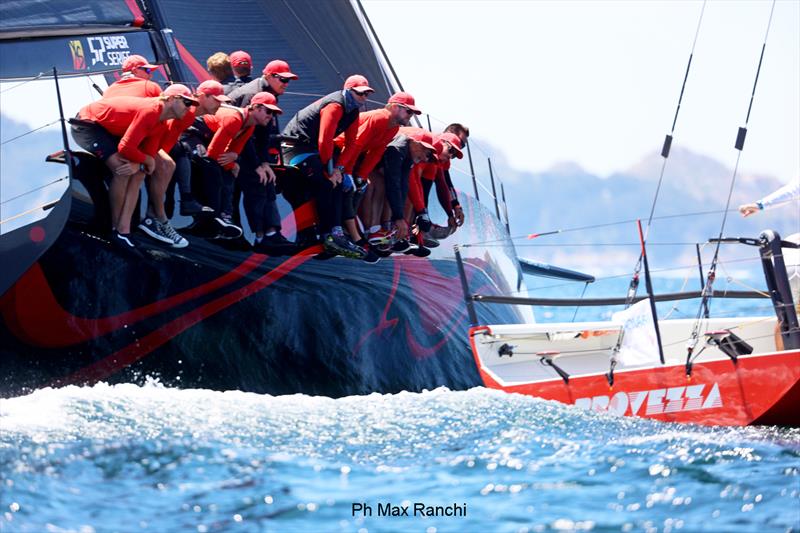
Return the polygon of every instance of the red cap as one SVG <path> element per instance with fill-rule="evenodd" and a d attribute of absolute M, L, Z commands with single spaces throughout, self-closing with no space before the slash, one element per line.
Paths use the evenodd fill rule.
<path fill-rule="evenodd" d="M 367 78 L 361 75 L 356 74 L 347 78 L 344 85 L 344 89 L 353 89 L 357 92 L 374 92 L 374 90 L 370 87 Z"/>
<path fill-rule="evenodd" d="M 252 68 L 253 63 L 250 55 L 244 51 L 240 50 L 232 53 L 229 55 L 231 66 L 234 67 L 245 67 Z"/>
<path fill-rule="evenodd" d="M 393 103 L 402 105 L 408 108 L 418 115 L 422 113 L 420 109 L 415 106 L 415 101 L 414 97 L 410 94 L 406 92 L 398 92 L 393 94 L 388 101 L 388 103 Z"/>
<path fill-rule="evenodd" d="M 143 56 L 134 54 L 127 57 L 122 65 L 122 72 L 129 72 L 137 68 L 149 68 L 153 69 L 158 68 L 158 65 L 154 65 L 149 63 L 147 59 Z"/>
<path fill-rule="evenodd" d="M 463 153 L 461 149 L 461 142 L 460 138 L 456 135 L 450 132 L 446 132 L 439 135 L 438 139 L 448 142 L 456 151 L 456 157 L 460 159 L 463 158 Z"/>
<path fill-rule="evenodd" d="M 215 80 L 206 80 L 198 86 L 195 92 L 196 95 L 202 94 L 213 97 L 220 102 L 225 103 L 232 101 L 228 96 L 224 95 L 224 89 L 221 83 Z"/>
<path fill-rule="evenodd" d="M 263 70 L 263 75 L 277 75 L 288 78 L 294 79 L 298 79 L 297 75 L 291 72 L 290 68 L 287 62 L 280 60 L 273 60 L 267 64 Z"/>
<path fill-rule="evenodd" d="M 424 147 L 435 152 L 438 152 L 437 148 L 434 144 L 433 134 L 424 130 L 420 130 L 408 136 L 413 140 L 419 143 Z"/>
<path fill-rule="evenodd" d="M 276 97 L 272 94 L 268 92 L 260 92 L 255 94 L 250 101 L 251 105 L 259 104 L 264 106 L 280 114 L 283 111 L 276 105 L 277 101 Z"/>
<path fill-rule="evenodd" d="M 187 86 L 180 84 L 172 84 L 165 89 L 162 94 L 165 96 L 179 96 L 191 101 L 192 101 L 194 105 L 199 105 L 199 101 L 195 98 L 191 91 Z"/>

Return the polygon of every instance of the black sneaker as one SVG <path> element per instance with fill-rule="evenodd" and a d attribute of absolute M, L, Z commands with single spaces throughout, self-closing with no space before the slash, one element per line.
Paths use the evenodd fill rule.
<path fill-rule="evenodd" d="M 254 244 L 253 249 L 255 252 L 273 256 L 293 255 L 298 252 L 298 247 L 293 243 L 285 238 L 280 232 L 277 232 L 270 236 L 264 236 L 260 242 Z"/>
<path fill-rule="evenodd" d="M 340 236 L 329 234 L 323 238 L 323 245 L 326 251 L 354 259 L 363 259 L 368 254 L 364 249 L 356 245 L 344 236 Z"/>
<path fill-rule="evenodd" d="M 110 244 L 114 249 L 130 256 L 142 259 L 143 255 L 136 246 L 132 239 L 130 234 L 122 234 L 113 229 L 110 238 Z"/>
<path fill-rule="evenodd" d="M 391 247 L 391 251 L 395 253 L 403 253 L 409 250 L 412 246 L 407 239 L 400 239 Z"/>
<path fill-rule="evenodd" d="M 362 260 L 367 263 L 374 264 L 380 261 L 381 255 L 377 254 L 369 244 L 366 238 L 363 238 L 355 243 L 366 251 L 366 255 Z"/>
<path fill-rule="evenodd" d="M 145 217 L 138 226 L 139 229 L 152 238 L 161 242 L 172 245 L 174 240 L 167 234 L 160 221 L 154 218 Z"/>
<path fill-rule="evenodd" d="M 238 226 L 227 220 L 221 216 L 217 216 L 212 219 L 214 223 L 217 227 L 218 233 L 217 237 L 224 239 L 235 239 L 239 237 L 243 234 L 242 229 Z"/>
<path fill-rule="evenodd" d="M 431 254 L 431 250 L 423 246 L 419 246 L 415 245 L 411 247 L 406 251 L 402 253 L 406 255 L 412 255 L 418 257 L 426 257 Z"/>
<path fill-rule="evenodd" d="M 180 205 L 180 215 L 185 216 L 211 216 L 214 212 L 212 208 L 203 205 L 193 199 L 186 200 L 181 200 Z"/>

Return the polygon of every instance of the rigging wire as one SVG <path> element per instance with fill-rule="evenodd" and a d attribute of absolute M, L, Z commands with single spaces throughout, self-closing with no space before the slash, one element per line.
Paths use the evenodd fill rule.
<path fill-rule="evenodd" d="M 702 320 L 703 307 L 707 307 L 713 291 L 712 286 L 715 279 L 721 241 L 727 220 L 728 213 L 738 171 L 740 161 L 753 104 L 756 89 L 762 65 L 767 41 L 773 17 L 776 0 L 773 0 L 753 85 L 744 126 L 739 128 L 734 148 L 738 151 L 736 162 L 730 182 L 725 211 L 720 228 L 719 237 L 717 241 L 713 258 L 707 274 L 706 284 L 703 290 L 700 307 L 697 312 L 691 338 L 687 343 L 687 368 L 691 361 L 693 351 L 697 344 Z"/>
<path fill-rule="evenodd" d="M 7 88 L 3 89 L 0 93 L 1 94 L 5 93 L 19 87 L 31 82 L 40 79 L 43 75 L 44 77 L 44 72 L 41 72 L 34 77 L 26 80 L 22 82 Z"/>
<path fill-rule="evenodd" d="M 60 122 L 60 119 L 56 119 L 56 120 L 44 125 L 19 135 L 7 140 L 1 142 L 0 145 L 5 145 L 16 140 L 31 134 Z"/>

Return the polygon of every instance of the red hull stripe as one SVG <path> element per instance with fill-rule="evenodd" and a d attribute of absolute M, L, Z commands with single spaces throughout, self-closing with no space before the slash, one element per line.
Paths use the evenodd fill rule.
<path fill-rule="evenodd" d="M 77 317 L 64 310 L 57 301 L 48 284 L 40 265 L 36 263 L 24 274 L 0 301 L 0 311 L 5 322 L 14 335 L 30 345 L 48 348 L 58 348 L 78 344 L 107 334 L 124 326 L 132 324 L 161 313 L 230 284 L 246 276 L 265 261 L 267 255 L 253 254 L 234 269 L 212 281 L 150 304 L 117 315 L 95 319 Z"/>
<path fill-rule="evenodd" d="M 309 259 L 315 254 L 321 251 L 321 247 L 312 247 L 295 256 L 291 257 L 266 274 L 245 286 L 205 304 L 167 323 L 122 349 L 74 373 L 52 385 L 59 386 L 73 384 L 96 383 L 133 364 L 145 356 L 196 324 L 252 295 L 279 280 Z"/>
<path fill-rule="evenodd" d="M 176 37 L 175 42 L 181 58 L 187 65 L 199 82 L 212 79 L 210 75 L 206 70 L 180 42 Z"/>

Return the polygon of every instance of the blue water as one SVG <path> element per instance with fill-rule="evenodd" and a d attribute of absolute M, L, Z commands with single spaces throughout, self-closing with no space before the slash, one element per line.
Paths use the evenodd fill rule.
<path fill-rule="evenodd" d="M 99 385 L 89 388 L 48 389 L 0 402 L 1 530 L 11 532 L 70 531 L 210 531 L 536 531 L 590 529 L 605 531 L 782 531 L 800 528 L 800 430 L 772 428 L 711 428 L 675 425 L 586 412 L 560 404 L 482 389 L 459 392 L 436 390 L 420 394 L 374 395 L 336 399 L 302 396 L 275 397 L 237 392 L 168 389 L 157 385 Z M 466 517 L 413 517 L 415 502 L 429 506 L 466 505 Z M 409 517 L 378 517 L 377 505 L 388 503 L 410 506 Z M 372 506 L 373 516 L 352 515 L 353 502 Z"/>

